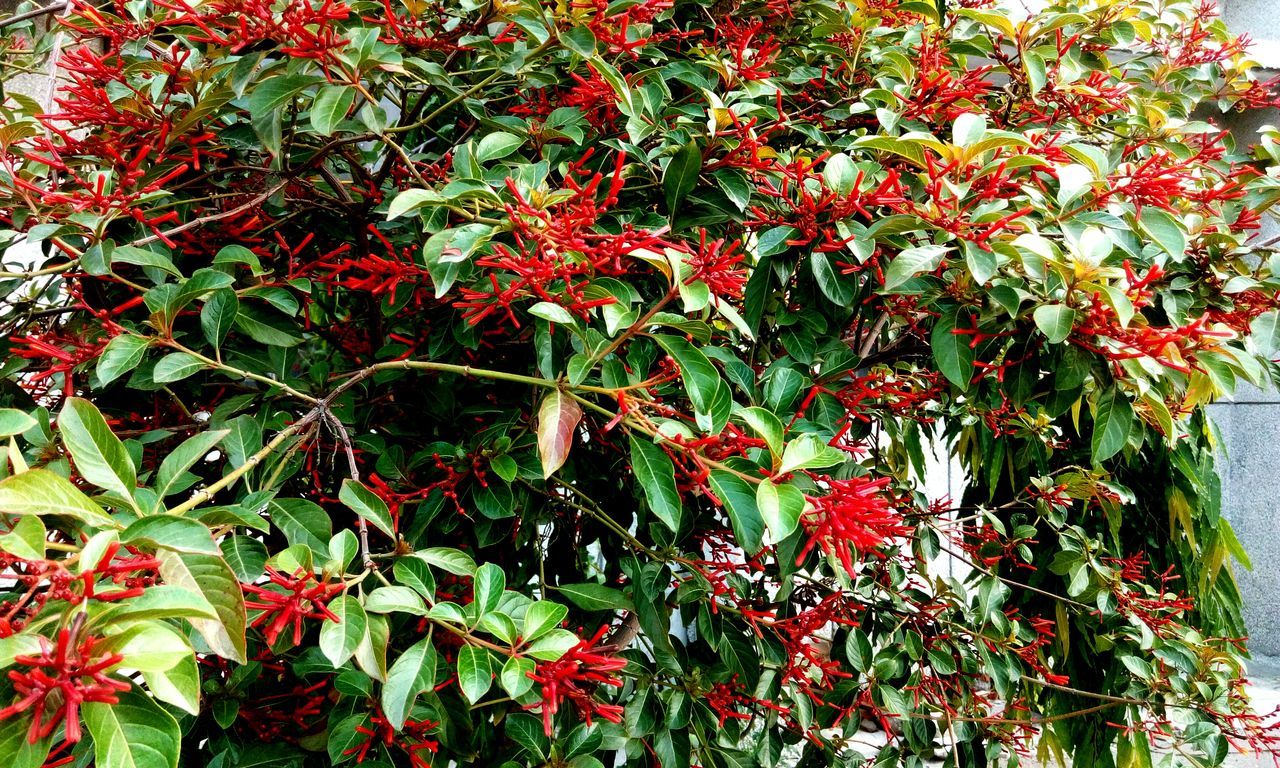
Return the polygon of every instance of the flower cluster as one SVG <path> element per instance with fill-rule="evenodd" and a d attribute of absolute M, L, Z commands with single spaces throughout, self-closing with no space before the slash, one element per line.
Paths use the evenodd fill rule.
<path fill-rule="evenodd" d="M 266 572 L 268 581 L 265 585 L 241 584 L 242 590 L 254 599 L 246 599 L 245 608 L 261 611 L 251 622 L 250 626 L 259 627 L 265 625 L 264 634 L 268 643 L 273 645 L 285 630 L 292 626 L 291 642 L 295 645 L 301 644 L 306 619 L 340 621 L 326 606 L 329 601 L 345 589 L 345 585 L 319 580 L 314 573 L 302 572 L 287 575 L 268 565 Z"/>
<path fill-rule="evenodd" d="M 117 704 L 119 693 L 130 690 L 129 682 L 110 676 L 110 670 L 124 660 L 122 655 L 99 650 L 103 638 L 89 635 L 77 638 L 71 629 L 64 628 L 58 631 L 55 642 L 39 636 L 40 651 L 38 655 L 17 655 L 13 661 L 27 669 L 7 672 L 18 700 L 0 710 L 0 722 L 27 711 L 33 712 L 27 739 L 32 745 L 52 735 L 60 725 L 64 728 L 66 743 L 77 743 L 82 737 L 79 709 L 85 703 Z"/>
<path fill-rule="evenodd" d="M 599 645 L 608 627 L 603 625 L 591 638 L 582 640 L 556 660 L 539 663 L 535 671 L 527 674 L 540 688 L 540 700 L 529 707 L 541 712 L 545 731 L 548 736 L 554 733 L 553 720 L 565 701 L 569 701 L 588 724 L 596 716 L 614 723 L 621 722 L 623 713 L 622 706 L 603 703 L 594 698 L 594 688 L 601 685 L 622 687 L 622 680 L 615 674 L 626 667 L 626 660 L 610 655 L 610 649 Z"/>

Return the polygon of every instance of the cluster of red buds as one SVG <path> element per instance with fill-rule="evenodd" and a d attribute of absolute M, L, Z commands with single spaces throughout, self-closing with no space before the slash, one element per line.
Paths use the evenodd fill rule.
<path fill-rule="evenodd" d="M 1033 545 L 1038 542 L 1032 539 L 1022 539 L 1003 534 L 992 525 L 983 525 L 970 529 L 952 529 L 952 541 L 963 550 L 973 561 L 989 568 L 1003 562 L 1013 562 L 1017 567 L 1032 571 L 1037 570 L 1035 566 L 1018 556 L 1018 547 L 1024 545 Z"/>
<path fill-rule="evenodd" d="M 242 584 L 242 589 L 246 594 L 245 608 L 262 612 L 249 623 L 254 627 L 266 626 L 264 632 L 267 643 L 273 645 L 284 630 L 292 626 L 292 641 L 295 646 L 301 643 L 306 619 L 340 621 L 327 607 L 327 603 L 345 589 L 345 584 L 318 580 L 314 573 L 300 571 L 290 576 L 268 565 L 266 572 L 268 579 L 266 585 Z"/>
<path fill-rule="evenodd" d="M 933 421 L 932 417 L 926 415 L 926 405 L 937 401 L 943 391 L 943 379 L 937 372 L 927 371 L 904 373 L 885 368 L 860 376 L 854 377 L 838 389 L 830 392 L 847 412 L 849 419 L 870 423 L 877 415 L 890 414 L 896 417 L 907 418 L 926 423 Z"/>
<path fill-rule="evenodd" d="M 263 669 L 273 674 L 272 681 L 281 692 L 252 697 L 245 701 L 240 708 L 238 721 L 259 739 L 267 743 L 279 741 L 293 743 L 324 728 L 332 705 L 333 684 L 329 678 L 308 685 L 300 682 L 285 684 L 287 672 L 284 666 L 268 655 L 260 655 L 254 660 L 263 664 Z M 208 658 L 201 658 L 202 663 L 209 664 Z"/>
<path fill-rule="evenodd" d="M 813 246 L 817 252 L 839 252 L 853 239 L 839 234 L 836 223 L 858 216 L 865 220 L 873 220 L 870 208 L 906 204 L 905 190 L 898 172 L 890 168 L 879 183 L 862 190 L 864 175 L 859 172 L 849 192 L 844 195 L 830 188 L 816 168 L 826 157 L 810 160 L 798 159 L 776 169 L 781 178 L 777 184 L 765 177 L 757 183 L 757 191 L 781 210 L 775 212 L 758 205 L 750 209 L 751 219 L 744 224 L 752 229 L 790 225 L 798 233 L 785 243 L 789 246 Z"/>
<path fill-rule="evenodd" d="M 1168 64 L 1171 69 L 1183 69 L 1211 64 L 1224 64 L 1245 55 L 1251 42 L 1247 35 L 1232 38 L 1229 42 L 1221 42 L 1210 27 L 1219 20 L 1220 12 L 1218 4 L 1212 0 L 1201 0 L 1191 18 L 1181 19 L 1176 30 L 1151 42 L 1151 46 Z"/>
<path fill-rule="evenodd" d="M 621 706 L 603 703 L 593 697 L 594 688 L 601 685 L 622 687 L 622 680 L 614 674 L 626 667 L 626 661 L 611 654 L 612 649 L 598 646 L 608 628 L 603 625 L 591 638 L 581 641 L 557 660 L 538 663 L 535 671 L 528 673 L 529 678 L 540 685 L 540 700 L 529 707 L 542 713 L 545 733 L 550 737 L 553 733 L 553 719 L 566 699 L 571 703 L 589 725 L 595 716 L 614 723 L 622 722 L 623 710 Z"/>
<path fill-rule="evenodd" d="M 416 52 L 436 51 L 449 53 L 458 50 L 458 39 L 465 29 L 462 25 L 450 25 L 451 15 L 446 3 L 437 3 L 425 8 L 422 3 L 396 3 L 396 5 L 408 6 L 409 13 L 403 13 L 393 5 L 392 0 L 383 0 L 382 14 L 363 17 L 364 21 L 379 25 L 384 29 L 379 39 L 384 43 Z"/>
<path fill-rule="evenodd" d="M 298 58 L 313 59 L 327 67 L 340 64 L 337 54 L 349 43 L 335 22 L 347 20 L 351 14 L 350 6 L 336 0 L 324 0 L 317 5 L 307 0 L 289 0 L 281 7 L 267 0 L 217 0 L 194 7 L 185 0 L 160 0 L 159 6 L 177 12 L 169 24 L 195 27 L 198 31 L 187 38 L 193 42 L 229 47 L 234 54 L 266 40 L 281 45 L 280 52 Z"/>
<path fill-rule="evenodd" d="M 34 713 L 26 740 L 33 744 L 52 735 L 59 725 L 64 725 L 66 743 L 77 743 L 82 735 L 79 714 L 80 705 L 87 703 L 117 704 L 119 694 L 130 689 L 129 682 L 109 676 L 109 670 L 124 660 L 121 655 L 99 651 L 101 638 L 90 635 L 78 638 L 72 628 L 60 629 L 55 642 L 39 635 L 40 653 L 36 655 L 17 655 L 14 663 L 27 668 L 10 670 L 8 675 L 18 699 L 0 711 L 0 722 L 30 710 Z"/>
<path fill-rule="evenodd" d="M 639 250 L 666 247 L 658 232 L 640 231 L 628 226 L 616 233 L 596 231 L 597 220 L 616 205 L 624 184 L 624 156 L 620 154 L 610 176 L 585 168 L 593 153 L 590 149 L 571 166 L 564 182 L 569 199 L 543 207 L 528 201 L 510 178 L 506 184 L 516 203 L 505 206 L 515 242 L 514 247 L 496 244 L 493 253 L 476 259 L 476 266 L 489 271 L 484 281 L 474 287 L 462 289 L 455 305 L 473 325 L 501 309 L 514 327 L 521 327 L 512 305 L 530 298 L 557 304 L 584 318 L 594 308 L 614 302 L 613 297 L 591 298 L 584 291 L 593 276 L 627 274 L 630 266 L 625 257 Z"/>
<path fill-rule="evenodd" d="M 735 78 L 740 81 L 751 81 L 764 80 L 774 76 L 777 57 L 781 50 L 781 45 L 774 36 L 764 33 L 764 22 L 758 20 L 739 24 L 730 18 L 725 18 L 717 25 L 715 43 L 720 49 L 728 52 L 731 58 L 730 67 Z"/>
<path fill-rule="evenodd" d="M 641 33 L 639 28 L 652 23 L 657 16 L 673 7 L 673 0 L 643 0 L 621 7 L 606 0 L 571 0 L 568 4 L 572 11 L 576 22 L 585 25 L 594 35 L 597 40 L 605 45 L 611 54 L 627 54 L 633 57 L 637 56 L 636 50 L 661 40 L 690 36 L 673 31 L 655 34 L 651 31 Z"/>
<path fill-rule="evenodd" d="M 686 260 L 692 271 L 685 283 L 691 283 L 699 280 L 705 283 L 714 295 L 725 297 L 740 298 L 747 280 L 747 271 L 741 265 L 745 258 L 741 248 L 743 243 L 739 240 L 728 240 L 721 238 L 709 242 L 706 230 L 702 228 L 697 248 Z"/>
<path fill-rule="evenodd" d="M 806 496 L 810 506 L 801 519 L 810 537 L 797 558 L 801 561 L 816 548 L 820 548 L 829 555 L 836 557 L 851 578 L 856 576 L 854 554 L 871 551 L 887 540 L 909 535 L 911 530 L 897 510 L 887 491 L 890 482 L 888 478 L 853 477 L 843 481 L 825 477 L 819 480 L 827 492 L 820 496 Z"/>
<path fill-rule="evenodd" d="M 589 124 L 600 132 L 610 131 L 621 117 L 621 112 L 617 109 L 617 94 L 593 67 L 588 66 L 588 73 L 585 77 L 577 73 L 570 73 L 573 85 L 563 89 L 546 87 L 533 89 L 525 94 L 525 102 L 512 106 L 508 111 L 515 115 L 545 118 L 558 108 L 575 107 L 580 110 Z M 535 135 L 541 134 L 537 129 Z"/>
<path fill-rule="evenodd" d="M 704 695 L 703 699 L 715 715 L 721 728 L 730 720 L 746 722 L 751 720 L 753 716 L 752 711 L 768 710 L 773 711 L 784 717 L 788 717 L 792 714 L 790 708 L 765 699 L 758 699 L 745 693 L 735 674 L 728 682 L 715 683 Z"/>
<path fill-rule="evenodd" d="M 1173 589 L 1171 584 L 1180 579 L 1171 566 L 1150 580 L 1148 575 L 1149 563 L 1144 553 L 1138 553 L 1125 558 L 1105 558 L 1104 562 L 1117 570 L 1111 591 L 1117 602 L 1117 609 L 1120 614 L 1143 622 L 1156 636 L 1161 636 L 1182 626 L 1183 617 L 1195 609 L 1195 603 L 1190 597 Z"/>
<path fill-rule="evenodd" d="M 380 710 L 371 713 L 367 724 L 356 726 L 355 733 L 364 738 L 358 743 L 343 752 L 343 756 L 354 756 L 356 764 L 363 763 L 371 751 L 379 745 L 388 748 L 396 746 L 408 753 L 411 768 L 430 768 L 430 759 L 426 754 L 434 754 L 439 748 L 438 741 L 428 738 L 428 734 L 438 727 L 439 723 L 428 720 L 410 720 L 405 722 L 399 732 Z"/>
<path fill-rule="evenodd" d="M 50 600 L 78 605 L 87 600 L 111 602 L 140 596 L 146 587 L 155 583 L 159 561 L 113 542 L 107 549 L 94 567 L 74 576 L 59 560 L 28 560 L 0 551 L 0 573 L 25 589 L 18 599 L 5 603 L 0 612 L 0 638 L 8 637 L 22 630 L 31 619 L 37 615 Z M 103 590 L 105 584 L 123 588 Z"/>
<path fill-rule="evenodd" d="M 1140 216 L 1144 207 L 1153 207 L 1178 214 L 1180 206 L 1193 205 L 1198 210 L 1241 198 L 1245 194 L 1243 175 L 1248 169 L 1234 167 L 1215 181 L 1204 173 L 1209 164 L 1221 158 L 1225 152 L 1223 141 L 1228 134 L 1224 132 L 1202 138 L 1195 154 L 1183 159 L 1164 149 L 1156 149 L 1145 159 L 1133 158 L 1141 147 L 1140 143 L 1126 148 L 1127 160 L 1108 179 L 1107 189 L 1101 197 L 1119 196 L 1134 205 L 1136 215 Z"/>
<path fill-rule="evenodd" d="M 790 617 L 774 619 L 768 626 L 782 643 L 785 660 L 781 678 L 784 684 L 789 683 L 818 706 L 825 706 L 830 692 L 839 680 L 853 678 L 852 673 L 845 671 L 840 662 L 832 658 L 830 652 L 833 627 L 856 625 L 864 606 L 846 593 L 828 593 L 816 599 L 816 603 Z"/>
<path fill-rule="evenodd" d="M 936 33 L 924 35 L 915 53 L 916 79 L 908 93 L 902 97 L 904 118 L 939 125 L 949 124 L 962 114 L 971 111 L 990 96 L 994 90 L 994 83 L 986 78 L 995 65 L 957 69 L 945 47 L 944 31 L 940 30 Z"/>

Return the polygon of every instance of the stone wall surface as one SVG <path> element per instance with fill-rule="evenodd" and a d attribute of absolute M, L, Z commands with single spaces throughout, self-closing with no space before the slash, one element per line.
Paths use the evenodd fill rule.
<path fill-rule="evenodd" d="M 1221 435 L 1222 508 L 1252 560 L 1252 570 L 1236 569 L 1245 609 L 1245 618 L 1251 637 L 1253 654 L 1280 658 L 1280 492 L 1280 394 L 1243 385 L 1233 396 L 1211 406 L 1211 415 Z M 1254 42 L 1249 54 L 1265 67 L 1280 68 L 1280 0 L 1218 0 L 1224 19 L 1233 32 L 1248 35 Z M 1274 112 L 1227 118 L 1225 122 L 1241 147 L 1257 142 L 1257 131 L 1266 124 L 1280 125 L 1280 110 Z M 1280 225 L 1270 224 L 1263 233 L 1263 239 L 1280 236 Z M 1262 79 L 1276 75 L 1274 69 L 1259 74 Z"/>

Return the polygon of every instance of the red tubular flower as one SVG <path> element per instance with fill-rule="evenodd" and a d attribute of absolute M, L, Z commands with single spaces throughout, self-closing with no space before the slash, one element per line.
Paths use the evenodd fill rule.
<path fill-rule="evenodd" d="M 434 753 L 439 749 L 439 743 L 425 736 L 440 724 L 427 720 L 405 722 L 399 734 L 380 710 L 371 714 L 368 724 L 355 727 L 356 733 L 366 737 L 359 743 L 343 752 L 344 756 L 355 755 L 355 763 L 363 763 L 372 749 L 379 744 L 389 747 L 395 745 L 400 747 L 409 754 L 411 768 L 430 768 L 430 762 L 421 752 Z"/>
<path fill-rule="evenodd" d="M 697 251 L 688 258 L 688 263 L 692 270 L 691 276 L 686 280 L 686 284 L 699 280 L 704 281 L 713 294 L 720 296 L 740 297 L 747 280 L 746 271 L 738 266 L 745 258 L 741 251 L 741 241 L 728 241 L 721 239 L 708 242 L 706 230 L 702 229 Z"/>
<path fill-rule="evenodd" d="M 240 585 L 246 594 L 257 596 L 259 600 L 245 600 L 246 608 L 263 611 L 249 624 L 254 627 L 267 624 L 264 634 L 268 643 L 273 645 L 285 627 L 293 626 L 293 644 L 301 643 L 305 619 L 340 621 L 325 605 L 344 589 L 343 585 L 318 581 L 313 573 L 285 574 L 271 567 L 266 568 L 269 584 L 264 586 L 248 584 Z"/>
<path fill-rule="evenodd" d="M 626 660 L 606 655 L 607 649 L 597 646 L 608 627 L 603 625 L 590 639 L 581 641 L 557 660 L 539 663 L 535 671 L 528 674 L 529 678 L 542 685 L 541 700 L 528 708 L 542 712 L 545 733 L 550 737 L 553 732 L 553 720 L 564 700 L 572 702 L 588 724 L 597 716 L 614 723 L 621 722 L 623 710 L 621 706 L 601 703 L 595 700 L 584 685 L 607 685 L 621 688 L 623 680 L 612 674 L 626 667 Z"/>
<path fill-rule="evenodd" d="M 872 549 L 889 538 L 908 534 L 910 530 L 895 511 L 889 498 L 884 492 L 890 481 L 886 478 L 855 477 L 847 480 L 822 479 L 830 490 L 825 496 L 808 498 L 813 508 L 803 516 L 802 522 L 809 531 L 809 539 L 797 559 L 801 561 L 818 545 L 826 552 L 837 557 L 848 574 L 854 576 L 853 553 Z"/>
<path fill-rule="evenodd" d="M 78 642 L 74 641 L 70 629 L 61 629 L 56 644 L 40 636 L 41 654 L 34 656 L 19 655 L 15 659 L 16 663 L 28 667 L 27 671 L 11 670 L 8 675 L 20 699 L 0 711 L 0 722 L 31 708 L 35 713 L 26 739 L 33 744 L 53 734 L 59 724 L 65 723 L 65 742 L 74 743 L 81 739 L 79 708 L 82 703 L 118 703 L 118 693 L 129 690 L 129 683 L 109 676 L 106 671 L 124 659 L 118 654 L 94 652 L 100 638 L 88 636 Z"/>

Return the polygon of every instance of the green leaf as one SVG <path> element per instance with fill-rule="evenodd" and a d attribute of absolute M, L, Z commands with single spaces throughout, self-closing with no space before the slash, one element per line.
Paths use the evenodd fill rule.
<path fill-rule="evenodd" d="M 14 408 L 0 408 L 0 437 L 7 437 L 22 434 L 38 424 L 36 420 L 25 412 Z"/>
<path fill-rule="evenodd" d="M 630 438 L 630 453 L 633 470 L 648 503 L 656 516 L 672 531 L 677 531 L 681 523 L 683 510 L 675 479 L 674 464 L 665 451 L 647 438 L 631 433 Z"/>
<path fill-rule="evenodd" d="M 1175 259 L 1180 260 L 1185 253 L 1188 243 L 1187 233 L 1177 219 L 1167 211 L 1151 206 L 1145 206 L 1142 211 L 1140 222 L 1142 230 L 1163 250 Z"/>
<path fill-rule="evenodd" d="M 154 671 L 144 671 L 143 676 L 150 694 L 158 700 L 175 706 L 192 715 L 200 715 L 200 694 L 201 678 L 197 662 L 193 653 L 189 653 L 181 661 L 169 669 Z"/>
<path fill-rule="evenodd" d="M 269 507 L 272 521 L 285 535 L 290 544 L 303 544 L 313 551 L 320 559 L 327 556 L 328 542 L 332 535 L 332 524 L 330 516 L 318 505 L 311 501 L 300 499 L 276 499 L 271 501 Z"/>
<path fill-rule="evenodd" d="M 1069 336 L 1072 330 L 1076 314 L 1075 310 L 1062 304 L 1047 304 L 1037 307 L 1033 314 L 1034 320 L 1040 331 L 1044 333 L 1050 343 L 1058 344 L 1066 340 Z"/>
<path fill-rule="evenodd" d="M 888 291 L 894 290 L 917 274 L 934 271 L 939 267 L 950 248 L 936 245 L 926 245 L 902 250 L 889 264 L 885 269 L 883 290 Z"/>
<path fill-rule="evenodd" d="M 546 661 L 556 660 L 571 648 L 578 644 L 581 640 L 574 633 L 564 629 L 553 629 L 528 647 L 527 652 L 533 658 Z"/>
<path fill-rule="evenodd" d="M 457 665 L 459 684 L 463 694 L 470 703 L 475 704 L 487 693 L 492 684 L 493 676 L 489 652 L 482 648 L 468 644 L 459 649 Z"/>
<path fill-rule="evenodd" d="M 343 482 L 339 492 L 339 500 L 355 512 L 358 516 L 368 521 L 393 540 L 397 539 L 392 516 L 386 502 L 359 482 L 349 478 Z"/>
<path fill-rule="evenodd" d="M 127 264 L 158 269 L 176 277 L 182 277 L 182 273 L 175 266 L 169 256 L 160 252 L 133 246 L 123 245 L 117 247 L 112 251 L 111 258 L 112 264 Z"/>
<path fill-rule="evenodd" d="M 338 622 L 328 621 L 322 622 L 319 635 L 319 646 L 322 652 L 335 668 L 341 667 L 355 652 L 367 630 L 367 618 L 364 608 L 356 598 L 350 595 L 343 595 L 329 602 L 327 607 L 338 618 Z"/>
<path fill-rule="evenodd" d="M 149 340 L 138 336 L 123 334 L 113 338 L 103 350 L 97 361 L 96 370 L 99 381 L 105 386 L 120 376 L 135 369 L 142 360 L 149 345 Z"/>
<path fill-rule="evenodd" d="M 153 515 L 141 518 L 129 525 L 120 535 L 120 540 L 124 543 L 144 544 L 150 547 L 192 554 L 220 555 L 220 551 L 213 539 L 210 530 L 202 523 L 192 519 L 167 515 Z"/>
<path fill-rule="evenodd" d="M 539 600 L 529 606 L 525 614 L 521 636 L 527 642 L 535 640 L 549 630 L 560 625 L 569 613 L 566 606 L 551 601 Z"/>
<path fill-rule="evenodd" d="M 633 603 L 621 590 L 603 585 L 592 583 L 561 584 L 554 589 L 582 610 L 590 611 L 635 610 Z"/>
<path fill-rule="evenodd" d="M 503 132 L 493 132 L 484 136 L 476 145 L 475 157 L 476 161 L 483 163 L 509 156 L 525 143 L 525 138 L 514 134 Z"/>
<path fill-rule="evenodd" d="M 28 735 L 34 714 L 29 710 L 0 721 L 0 753 L 4 758 L 6 768 L 43 768 L 52 746 L 53 735 L 39 740 L 34 744 L 29 743 Z"/>
<path fill-rule="evenodd" d="M 397 582 L 413 589 L 429 601 L 435 600 L 436 586 L 436 581 L 426 561 L 416 556 L 398 558 L 393 566 L 393 574 Z"/>
<path fill-rule="evenodd" d="M 471 577 L 476 573 L 477 567 L 471 556 L 459 550 L 446 547 L 434 547 L 415 552 L 415 556 L 421 558 L 431 565 L 439 568 L 454 575 Z"/>
<path fill-rule="evenodd" d="M 535 682 L 528 676 L 536 671 L 536 663 L 531 659 L 524 657 L 510 656 L 504 664 L 499 674 L 499 681 L 505 691 L 513 698 L 519 698 L 529 691 Z"/>
<path fill-rule="evenodd" d="M 761 438 L 765 441 L 771 454 L 775 457 L 781 456 L 784 444 L 785 427 L 780 419 L 772 412 L 757 406 L 739 409 L 737 415 Z"/>
<path fill-rule="evenodd" d="M 498 566 L 492 563 L 487 563 L 478 567 L 474 580 L 474 602 L 478 617 L 496 610 L 501 600 L 506 584 L 505 572 Z"/>
<path fill-rule="evenodd" d="M 847 307 L 851 305 L 856 295 L 853 282 L 840 275 L 828 254 L 816 252 L 809 257 L 810 268 L 819 287 L 825 297 L 838 306 Z"/>
<path fill-rule="evenodd" d="M 782 542 L 795 531 L 805 507 L 805 496 L 797 487 L 788 484 L 778 485 L 765 478 L 757 487 L 755 496 L 761 517 L 775 542 Z"/>
<path fill-rule="evenodd" d="M 594 33 L 587 26 L 574 26 L 559 33 L 559 40 L 566 48 L 585 58 L 590 58 L 595 55 L 597 42 Z"/>
<path fill-rule="evenodd" d="M 211 555 L 189 554 L 162 550 L 156 555 L 160 561 L 160 574 L 166 584 L 176 585 L 203 596 L 213 607 L 217 618 L 193 618 L 188 620 L 213 652 L 222 657 L 242 664 L 246 662 L 246 631 L 247 617 L 240 585 L 231 569 L 221 557 Z"/>
<path fill-rule="evenodd" d="M 355 654 L 356 663 L 363 672 L 375 680 L 385 683 L 388 675 L 386 658 L 390 632 L 388 623 L 384 616 L 369 615 L 367 630 L 358 647 Z M 386 694 L 384 688 L 384 701 Z"/>
<path fill-rule="evenodd" d="M 43 560 L 46 555 L 46 542 L 47 530 L 40 517 L 32 515 L 24 515 L 19 517 L 10 530 L 0 535 L 0 550 L 26 560 Z"/>
<path fill-rule="evenodd" d="M 803 434 L 787 444 L 776 474 L 786 474 L 801 469 L 823 468 L 842 463 L 848 458 L 846 453 L 825 443 L 814 434 Z"/>
<path fill-rule="evenodd" d="M 319 89 L 310 109 L 310 123 L 317 133 L 324 136 L 331 136 L 338 126 L 346 117 L 355 101 L 356 93 L 355 89 L 346 85 L 329 85 Z"/>
<path fill-rule="evenodd" d="M 136 471 L 132 459 L 122 443 L 111 431 L 102 415 L 94 405 L 86 400 L 74 397 L 68 399 L 58 417 L 58 426 L 64 443 L 71 454 L 78 472 L 90 483 L 118 494 L 121 498 L 131 500 L 136 484 Z"/>
<path fill-rule="evenodd" d="M 980 141 L 986 133 L 987 127 L 987 121 L 984 115 L 977 113 L 966 112 L 957 116 L 953 123 L 953 143 L 962 147 L 969 147 Z"/>
<path fill-rule="evenodd" d="M 1271 310 L 1261 314 L 1250 323 L 1250 334 L 1256 345 L 1260 354 L 1270 357 L 1280 350 L 1280 311 Z"/>
<path fill-rule="evenodd" d="M 248 101 L 250 114 L 257 116 L 263 116 L 284 105 L 304 89 L 321 81 L 321 79 L 313 75 L 292 74 L 271 77 L 256 83 Z"/>
<path fill-rule="evenodd" d="M 90 526 L 100 528 L 122 528 L 104 510 L 63 477 L 45 469 L 32 469 L 0 480 L 0 512 L 13 515 L 64 515 L 73 517 Z"/>
<path fill-rule="evenodd" d="M 169 625 L 160 621 L 148 621 L 133 624 L 119 634 L 109 637 L 108 649 L 125 657 L 121 664 L 125 667 L 145 672 L 152 671 L 156 672 L 171 669 L 184 659 L 194 657 L 194 652 L 185 638 Z"/>
<path fill-rule="evenodd" d="M 683 338 L 663 335 L 656 335 L 652 337 L 676 362 L 679 367 L 691 401 L 698 413 L 710 413 L 717 393 L 723 384 L 718 371 L 703 352 L 694 347 Z"/>
<path fill-rule="evenodd" d="M 383 713 L 394 729 L 401 729 L 418 695 L 434 686 L 435 680 L 436 657 L 432 635 L 427 636 L 401 654 L 388 670 L 381 697 Z"/>
<path fill-rule="evenodd" d="M 753 554 L 762 548 L 765 524 L 756 500 L 756 490 L 745 480 L 724 470 L 712 470 L 709 477 L 712 488 L 727 512 L 731 522 L 737 542 L 746 553 Z"/>
<path fill-rule="evenodd" d="M 110 606 L 103 614 L 115 621 L 129 620 L 134 621 L 153 618 L 167 619 L 171 618 L 212 619 L 217 616 L 216 610 L 201 594 L 177 584 L 166 583 L 149 587 L 140 596 L 117 602 Z"/>
<path fill-rule="evenodd" d="M 847 196 L 854 191 L 854 186 L 858 176 L 858 169 L 849 155 L 842 153 L 836 153 L 827 159 L 822 173 L 825 185 L 841 197 Z"/>
<path fill-rule="evenodd" d="M 235 535 L 224 538 L 219 545 L 224 560 L 231 569 L 237 580 L 250 584 L 262 576 L 269 556 L 265 546 L 261 541 L 244 535 Z"/>
<path fill-rule="evenodd" d="M 1129 401 L 1119 389 L 1113 386 L 1102 393 L 1097 400 L 1094 418 L 1094 429 L 1092 437 L 1092 457 L 1095 464 L 1105 461 L 1121 450 L 1126 443 L 1134 421 L 1132 407 Z"/>
<path fill-rule="evenodd" d="M 668 214 L 673 217 L 681 204 L 695 187 L 703 164 L 702 152 L 696 142 L 691 141 L 680 148 L 671 159 L 664 170 L 662 180 Z"/>
<path fill-rule="evenodd" d="M 203 459 L 229 434 L 229 430 L 209 430 L 195 435 L 183 442 L 164 458 L 157 472 L 154 487 L 158 495 L 163 498 L 186 487 L 181 482 L 183 475 L 198 462 Z"/>
<path fill-rule="evenodd" d="M 952 307 L 944 311 L 935 323 L 931 333 L 931 348 L 934 359 L 939 369 L 949 381 L 961 390 L 967 390 L 974 374 L 975 351 L 969 346 L 970 336 L 955 334 L 959 309 Z"/>
<path fill-rule="evenodd" d="M 408 586 L 393 586 L 377 587 L 365 597 L 364 607 L 367 612 L 382 614 L 398 612 L 421 616 L 427 615 L 427 610 L 422 597 Z"/>
<path fill-rule="evenodd" d="M 389 221 L 429 205 L 438 205 L 448 201 L 438 192 L 431 189 L 409 189 L 397 194 L 388 206 L 387 217 Z"/>
<path fill-rule="evenodd" d="M 251 305 L 247 305 L 240 309 L 234 320 L 234 325 L 256 342 L 267 346 L 288 348 L 301 343 L 303 339 L 295 333 L 296 329 L 286 326 L 279 318 Z"/>
<path fill-rule="evenodd" d="M 84 723 L 94 742 L 95 764 L 97 768 L 177 768 L 180 752 L 181 732 L 177 721 L 148 697 L 136 691 L 130 691 L 120 695 L 119 702 L 114 704 L 86 703 L 82 708 Z"/>
<path fill-rule="evenodd" d="M 213 292 L 202 308 L 200 315 L 200 324 L 204 336 L 215 349 L 219 349 L 238 318 L 239 299 L 234 290 L 224 289 Z"/>
<path fill-rule="evenodd" d="M 576 401 L 568 394 L 557 388 L 548 394 L 543 400 L 538 410 L 537 441 L 544 480 L 555 473 L 567 460 L 577 427 L 582 417 L 582 410 Z"/>
<path fill-rule="evenodd" d="M 157 383 L 168 383 L 181 380 L 193 374 L 207 366 L 197 358 L 185 352 L 173 352 L 162 358 L 157 362 L 153 371 L 153 380 Z"/>

